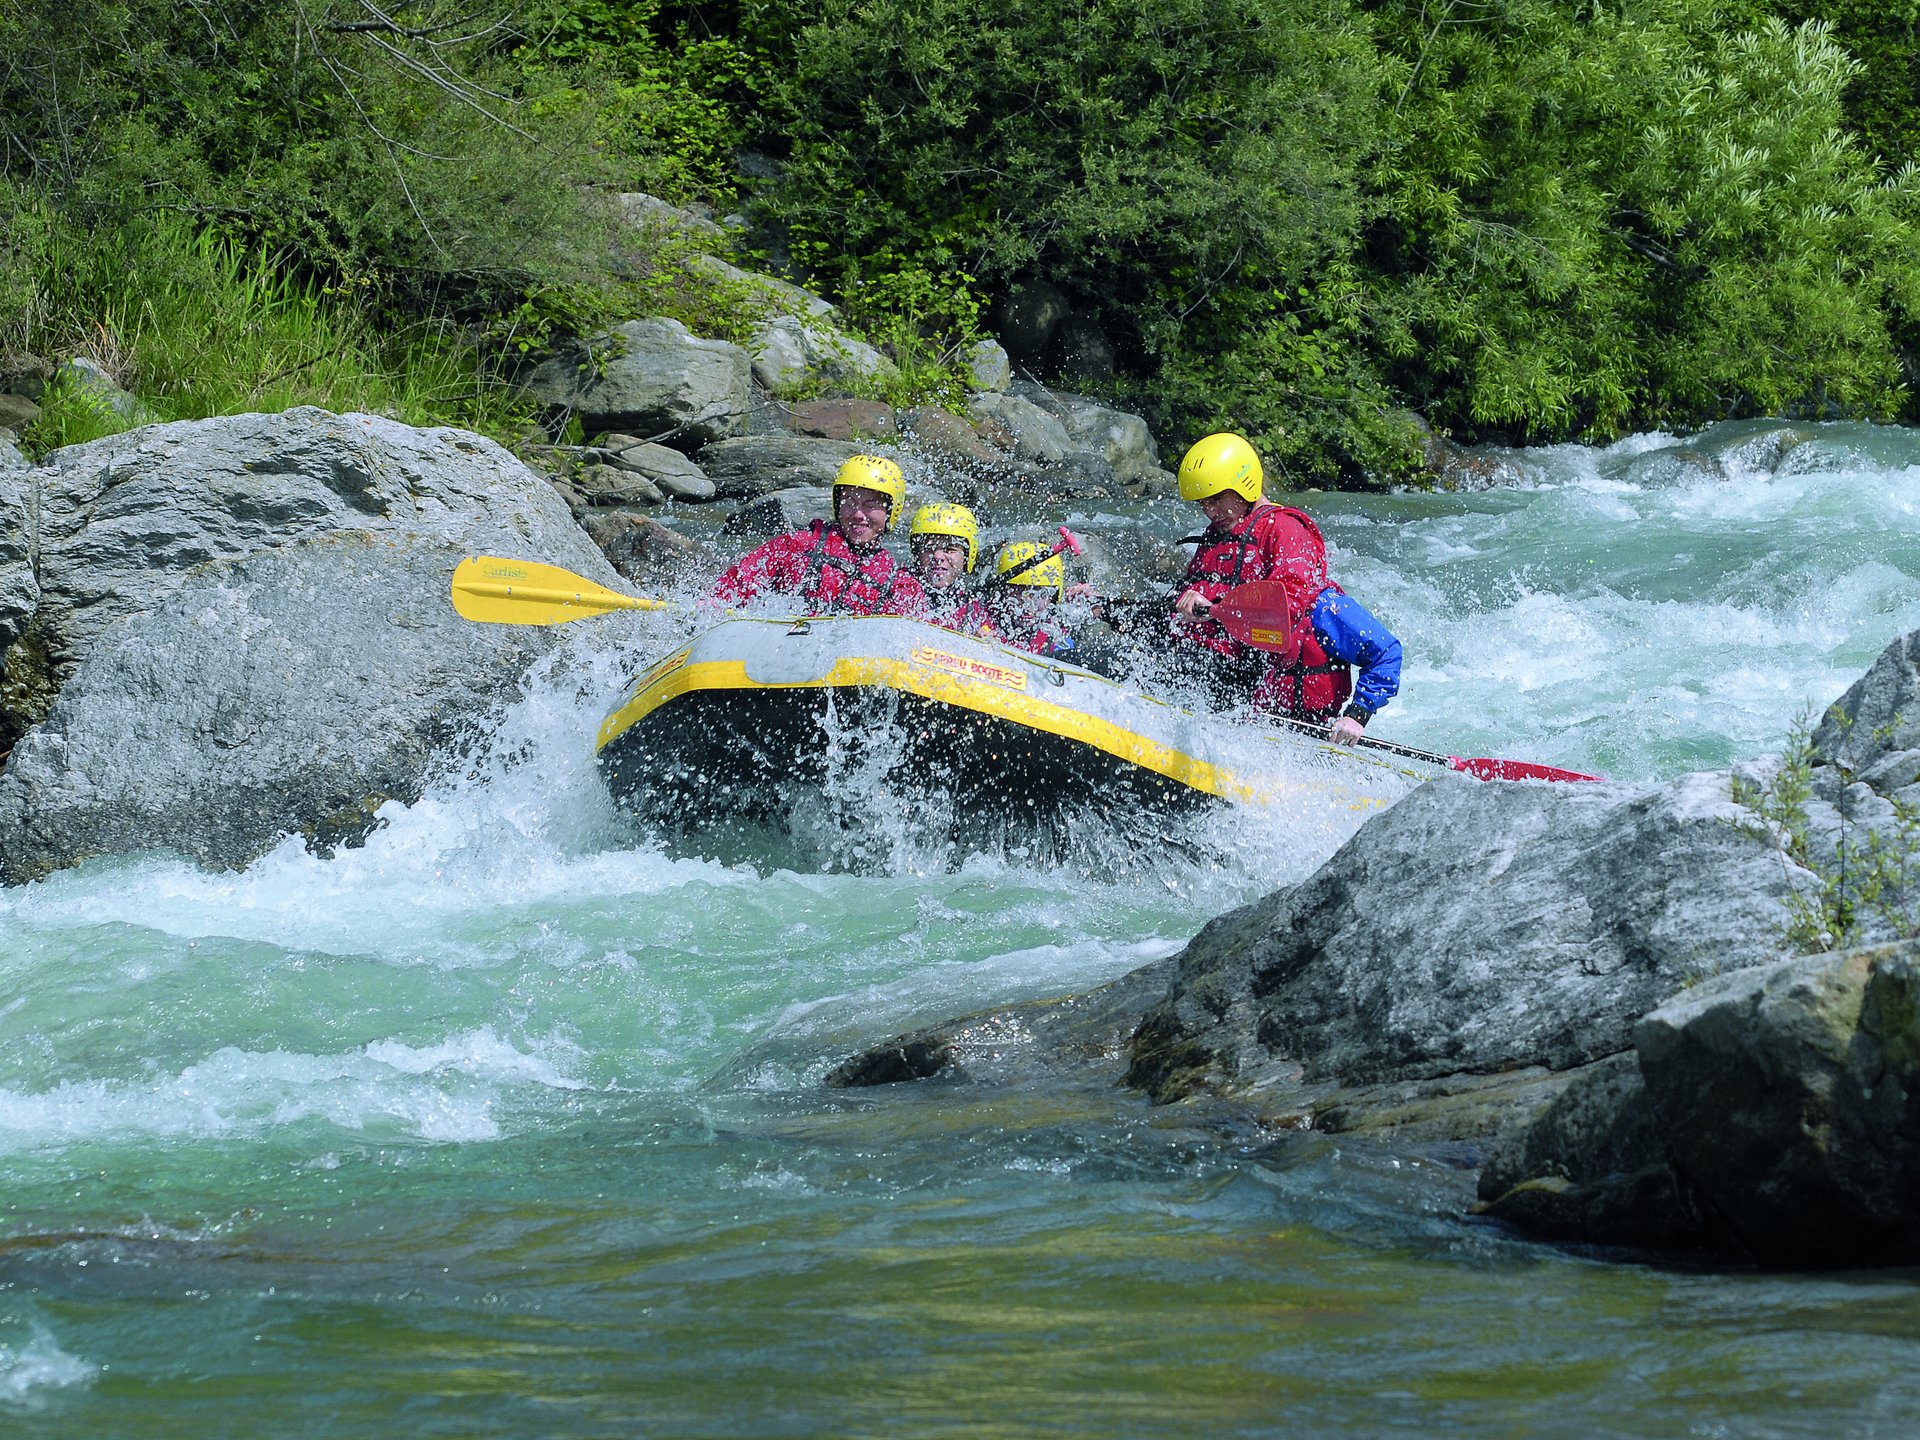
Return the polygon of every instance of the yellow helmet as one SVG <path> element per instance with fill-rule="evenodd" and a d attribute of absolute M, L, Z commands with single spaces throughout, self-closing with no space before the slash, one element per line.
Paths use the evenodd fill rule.
<path fill-rule="evenodd" d="M 1020 541 L 1004 545 L 999 553 L 996 565 L 996 576 L 1004 578 L 1004 584 L 1049 587 L 1055 590 L 1055 602 L 1064 598 L 1065 582 L 1065 567 L 1062 558 L 1040 542 Z"/>
<path fill-rule="evenodd" d="M 920 506 L 913 516 L 910 529 L 910 541 L 924 535 L 952 537 L 964 541 L 966 548 L 966 573 L 974 570 L 977 550 L 978 528 L 976 517 L 968 507 L 952 503 L 937 503 Z"/>
<path fill-rule="evenodd" d="M 835 491 L 842 487 L 855 487 L 867 489 L 886 495 L 889 500 L 887 528 L 891 529 L 904 506 L 905 486 L 903 474 L 898 464 L 888 458 L 871 455 L 856 455 L 843 462 L 836 473 L 832 485 Z M 838 494 L 834 498 L 834 512 L 838 511 Z"/>
<path fill-rule="evenodd" d="M 1186 501 L 1201 501 L 1231 489 L 1250 504 L 1258 503 L 1263 494 L 1263 470 L 1258 456 L 1248 441 L 1238 434 L 1224 432 L 1206 436 L 1188 450 L 1178 469 L 1179 494 Z"/>

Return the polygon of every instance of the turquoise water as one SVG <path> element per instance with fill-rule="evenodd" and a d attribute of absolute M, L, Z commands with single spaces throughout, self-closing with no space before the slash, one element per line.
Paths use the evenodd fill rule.
<path fill-rule="evenodd" d="M 620 828 L 584 756 L 629 654 L 659 645 L 651 631 L 543 672 L 492 738 L 358 849 L 320 859 L 291 844 L 240 874 L 207 874 L 160 854 L 99 863 L 0 896 L 0 1435 L 891 1436 L 1333 1435 L 1907 1436 L 1920 1428 L 1920 1291 L 1909 1274 L 1784 1277 L 1623 1264 L 1535 1245 L 1461 1216 L 1474 1182 L 1467 1154 L 1244 1133 L 1095 1087 L 1037 1083 L 990 1092 L 942 1082 L 846 1093 L 819 1082 L 847 1052 L 905 1028 L 991 1005 L 1087 988 L 1177 950 L 1208 916 L 1310 870 L 1353 822 L 1294 814 L 1233 814 L 1167 843 L 1088 828 L 1065 863 L 1005 854 L 953 863 L 893 797 L 854 788 L 822 831 L 818 865 L 676 857 Z M 1835 698 L 1891 639 L 1920 624 L 1920 436 L 1823 426 L 1792 448 L 1757 426 L 1509 456 L 1523 484 L 1471 496 L 1306 497 L 1327 528 L 1338 577 L 1408 641 L 1406 693 L 1374 727 L 1409 744 L 1654 778 L 1776 750 L 1796 717 Z"/>

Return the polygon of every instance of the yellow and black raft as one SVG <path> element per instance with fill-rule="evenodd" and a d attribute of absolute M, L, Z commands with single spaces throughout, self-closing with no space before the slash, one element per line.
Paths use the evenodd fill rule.
<path fill-rule="evenodd" d="M 647 667 L 599 730 L 596 752 L 616 800 L 676 828 L 736 817 L 769 818 L 794 791 L 864 774 L 894 792 L 944 801 L 955 816 L 1034 817 L 1073 806 L 1122 815 L 1151 815 L 1227 802 L 1325 811 L 1377 809 L 1416 781 L 1452 770 L 1491 780 L 1592 781 L 1598 777 L 1531 762 L 1440 754 L 1373 737 L 1360 737 L 1360 749 L 1331 747 L 1319 733 L 1234 723 L 1180 709 L 1085 669 L 901 617 L 808 617 L 790 620 L 733 619 L 710 630 Z M 459 562 L 450 581 L 455 612 L 480 623 L 546 625 L 622 610 L 680 610 L 673 602 L 626 595 L 544 562 L 478 555 Z M 1268 615 L 1282 613 L 1254 581 L 1212 609 L 1233 634 L 1256 648 L 1276 649 Z"/>
<path fill-rule="evenodd" d="M 710 629 L 649 666 L 599 728 L 597 755 L 616 800 L 650 817 L 696 824 L 747 812 L 773 789 L 828 784 L 835 767 L 877 767 L 891 788 L 941 792 L 958 810 L 1015 814 L 1065 804 L 1106 810 L 1179 812 L 1219 803 L 1269 804 L 1285 796 L 1364 808 L 1376 808 L 1429 768 L 1344 754 L 1328 764 L 1329 748 L 1304 735 L 1197 715 L 1083 668 L 911 620 L 892 617 L 812 617 L 799 620 L 734 619 Z"/>

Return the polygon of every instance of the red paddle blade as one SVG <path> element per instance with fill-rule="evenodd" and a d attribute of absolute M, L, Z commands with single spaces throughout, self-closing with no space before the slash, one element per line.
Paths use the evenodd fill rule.
<path fill-rule="evenodd" d="M 1486 757 L 1467 758 L 1449 755 L 1447 763 L 1449 767 L 1483 780 L 1540 780 L 1564 782 L 1603 782 L 1602 777 L 1536 763 Z"/>
<path fill-rule="evenodd" d="M 1053 547 L 1054 553 L 1058 553 L 1063 547 L 1076 557 L 1083 553 L 1083 546 L 1078 537 L 1074 536 L 1064 524 L 1058 527 L 1062 541 Z"/>
<path fill-rule="evenodd" d="M 1207 617 L 1220 623 L 1230 636 L 1247 646 L 1276 654 L 1284 664 L 1297 656 L 1301 641 L 1284 585 L 1279 581 L 1261 580 L 1244 584 L 1229 592 L 1207 612 Z"/>

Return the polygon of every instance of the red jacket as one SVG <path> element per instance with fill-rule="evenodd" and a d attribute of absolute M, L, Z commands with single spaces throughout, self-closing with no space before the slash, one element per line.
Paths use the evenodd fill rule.
<path fill-rule="evenodd" d="M 952 590 L 926 592 L 927 611 L 924 618 L 938 626 L 969 635 L 992 640 L 1000 639 L 999 632 L 984 604 L 956 587 Z"/>
<path fill-rule="evenodd" d="M 1196 587 L 1211 604 L 1239 585 L 1256 580 L 1277 579 L 1286 587 L 1290 609 L 1295 616 L 1305 616 L 1328 585 L 1325 542 L 1316 524 L 1304 511 L 1262 501 L 1225 533 L 1212 528 L 1201 535 L 1178 594 Z M 1177 637 L 1230 657 L 1247 653 L 1216 621 L 1176 622 Z"/>
<path fill-rule="evenodd" d="M 925 610 L 926 596 L 916 576 L 897 568 L 888 552 L 877 545 L 856 553 L 837 526 L 816 520 L 807 529 L 772 538 L 749 552 L 724 572 L 714 587 L 715 598 L 731 605 L 744 605 L 766 591 L 797 595 L 810 613 L 919 615 Z"/>

